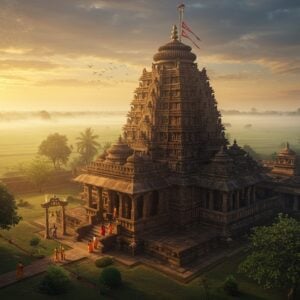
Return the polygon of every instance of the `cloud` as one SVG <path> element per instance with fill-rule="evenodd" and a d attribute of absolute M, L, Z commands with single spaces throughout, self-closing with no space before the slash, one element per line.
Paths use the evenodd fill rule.
<path fill-rule="evenodd" d="M 290 89 L 288 90 L 284 90 L 280 92 L 280 96 L 292 98 L 298 98 L 296 99 L 300 100 L 300 89 Z"/>
<path fill-rule="evenodd" d="M 48 61 L 28 60 L 12 60 L 6 59 L 8 60 L 0 60 L 0 70 L 19 69 L 40 70 L 40 71 L 52 69 L 60 67 L 59 65 Z"/>
<path fill-rule="evenodd" d="M 258 77 L 250 73 L 244 73 L 241 72 L 239 73 L 222 74 L 218 75 L 211 75 L 211 78 L 215 80 L 233 81 L 249 80 L 250 79 L 256 78 Z"/>

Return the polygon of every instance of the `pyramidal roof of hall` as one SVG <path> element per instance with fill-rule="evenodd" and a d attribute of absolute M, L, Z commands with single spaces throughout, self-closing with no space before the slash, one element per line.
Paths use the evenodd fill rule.
<path fill-rule="evenodd" d="M 196 59 L 196 55 L 190 51 L 193 49 L 189 46 L 184 44 L 180 41 L 178 39 L 178 34 L 176 25 L 174 25 L 172 31 L 171 38 L 171 42 L 168 43 L 160 47 L 159 47 L 158 51 L 154 56 L 153 58 L 156 63 L 168 61 L 176 61 L 178 60 L 193 63 Z"/>

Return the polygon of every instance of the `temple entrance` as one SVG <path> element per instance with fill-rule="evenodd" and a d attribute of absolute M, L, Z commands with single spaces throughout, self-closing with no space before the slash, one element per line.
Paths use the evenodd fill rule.
<path fill-rule="evenodd" d="M 61 220 L 62 234 L 66 236 L 66 221 L 65 208 L 68 204 L 69 203 L 65 200 L 60 200 L 57 196 L 53 195 L 49 200 L 47 196 L 45 197 L 45 201 L 42 205 L 41 203 L 42 208 L 45 208 L 45 239 L 50 239 L 49 215 L 49 212 L 50 208 L 60 206 L 62 210 L 61 211 L 61 216 L 59 213 L 55 212 L 57 217 Z M 54 233 L 53 233 L 52 237 L 56 238 L 56 232 L 57 228 L 55 224 L 54 223 L 53 229 Z"/>

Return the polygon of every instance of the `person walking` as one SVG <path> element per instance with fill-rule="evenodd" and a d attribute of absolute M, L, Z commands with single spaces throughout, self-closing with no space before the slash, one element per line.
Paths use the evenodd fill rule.
<path fill-rule="evenodd" d="M 24 266 L 22 262 L 20 260 L 17 265 L 16 272 L 16 276 L 17 280 L 19 280 L 23 278 L 24 274 Z"/>

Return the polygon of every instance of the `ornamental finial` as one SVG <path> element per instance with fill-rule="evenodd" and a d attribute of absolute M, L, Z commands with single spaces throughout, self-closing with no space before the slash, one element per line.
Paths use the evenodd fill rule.
<path fill-rule="evenodd" d="M 171 38 L 173 41 L 178 40 L 178 35 L 177 26 L 175 25 L 173 25 Z"/>

